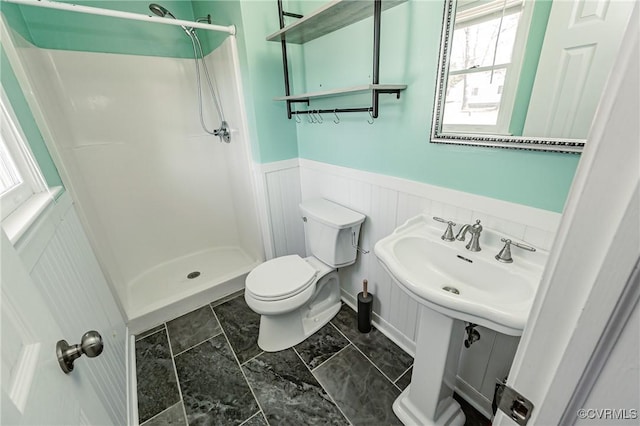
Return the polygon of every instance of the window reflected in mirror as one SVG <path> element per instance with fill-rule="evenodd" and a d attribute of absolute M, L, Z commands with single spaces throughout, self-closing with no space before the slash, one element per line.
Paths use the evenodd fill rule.
<path fill-rule="evenodd" d="M 588 135 L 594 115 L 616 58 L 634 5 L 633 1 L 601 0 L 445 0 L 445 5 L 438 78 L 430 142 L 547 150 L 566 152 L 580 152 Z"/>
<path fill-rule="evenodd" d="M 511 72 L 513 54 L 522 8 L 522 1 L 512 3 L 506 8 L 502 8 L 504 1 L 487 3 L 483 2 L 478 6 L 475 1 L 459 5 L 451 47 L 445 105 L 443 119 L 443 131 L 462 130 L 489 133 L 506 134 L 512 107 L 507 101 L 513 97 L 512 92 L 517 84 L 517 73 Z M 522 46 L 524 37 L 520 37 L 518 45 Z"/>

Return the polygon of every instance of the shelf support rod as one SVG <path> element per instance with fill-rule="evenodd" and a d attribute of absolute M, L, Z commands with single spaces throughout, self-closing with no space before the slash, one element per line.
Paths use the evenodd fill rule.
<path fill-rule="evenodd" d="M 380 48 L 380 37 L 381 17 L 382 7 L 381 0 L 374 0 L 374 16 L 373 51 L 373 61 L 372 84 L 376 85 L 379 84 L 379 70 Z M 378 91 L 374 90 L 372 92 L 372 117 L 377 119 L 379 110 L 379 95 Z"/>
<path fill-rule="evenodd" d="M 286 96 L 290 96 L 290 88 L 289 75 L 286 42 L 283 36 L 281 40 L 282 57 L 283 63 L 284 76 L 285 88 L 285 92 Z M 284 28 L 285 24 L 284 19 L 285 13 L 283 10 L 282 0 L 278 0 L 277 3 L 278 7 L 279 21 L 280 29 Z M 287 116 L 290 120 L 292 118 L 291 101 L 287 100 L 286 104 L 287 112 Z"/>
<path fill-rule="evenodd" d="M 314 109 L 307 111 L 292 111 L 292 114 L 299 114 L 297 115 L 308 114 L 309 112 L 320 113 L 341 113 L 364 112 L 368 112 L 372 111 L 372 107 L 363 107 L 361 108 L 348 108 L 326 109 Z"/>

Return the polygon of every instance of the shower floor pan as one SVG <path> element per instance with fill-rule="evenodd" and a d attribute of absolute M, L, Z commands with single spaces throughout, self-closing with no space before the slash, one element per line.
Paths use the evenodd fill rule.
<path fill-rule="evenodd" d="M 243 289 L 246 275 L 263 261 L 254 259 L 239 247 L 219 247 L 198 252 L 169 261 L 152 268 L 135 279 L 128 285 L 128 306 L 127 313 L 129 320 L 128 324 L 130 333 L 134 334 L 181 315 L 210 302 L 221 298 Z"/>

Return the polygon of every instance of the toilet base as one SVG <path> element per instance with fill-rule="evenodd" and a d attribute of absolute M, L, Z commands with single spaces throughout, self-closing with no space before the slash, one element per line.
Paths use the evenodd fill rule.
<path fill-rule="evenodd" d="M 267 352 L 276 352 L 292 347 L 300 343 L 324 326 L 337 314 L 341 307 L 339 281 L 337 272 L 333 271 L 319 279 L 314 296 L 309 301 L 299 308 L 287 313 L 272 315 L 265 314 L 261 315 L 258 342 L 258 347 Z"/>
<path fill-rule="evenodd" d="M 286 314 L 275 316 L 262 315 L 260 321 L 260 327 L 258 339 L 258 346 L 263 350 L 267 352 L 273 352 L 280 351 L 295 346 L 317 331 L 326 324 L 337 314 L 340 309 L 340 301 L 338 303 L 326 310 L 320 315 L 313 318 L 300 318 L 302 312 L 294 311 Z"/>

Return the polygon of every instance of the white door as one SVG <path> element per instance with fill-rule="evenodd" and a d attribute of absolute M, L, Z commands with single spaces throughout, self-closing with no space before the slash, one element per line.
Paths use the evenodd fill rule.
<path fill-rule="evenodd" d="M 94 361 L 83 356 L 75 362 L 75 369 L 68 375 L 64 374 L 58 363 L 56 355 L 56 342 L 64 337 L 46 302 L 32 280 L 17 253 L 2 230 L 1 237 L 1 268 L 0 272 L 1 294 L 1 347 L 2 355 L 1 388 L 2 395 L 0 424 L 5 425 L 102 425 L 111 424 L 111 419 L 89 382 L 86 369 L 82 365 Z M 68 342 L 73 345 L 80 341 Z"/>
<path fill-rule="evenodd" d="M 567 425 L 584 422 L 588 424 L 638 424 L 640 396 L 638 384 L 640 365 L 637 329 L 633 322 L 637 315 L 640 286 L 637 275 L 632 275 L 640 255 L 640 127 L 638 119 L 640 108 L 640 6 L 636 3 L 620 53 L 614 65 L 615 72 L 608 83 L 578 168 L 553 248 L 509 375 L 508 384 L 535 404 L 529 424 L 538 425 Z M 497 426 L 515 425 L 506 415 L 499 412 L 493 424 Z M 602 385 L 612 382 L 617 384 L 603 391 Z"/>
<path fill-rule="evenodd" d="M 576 1 L 554 1 L 548 23 L 524 130 L 524 135 L 585 139 L 590 128 L 603 89 L 611 70 L 635 2 L 630 0 L 578 0 Z"/>

